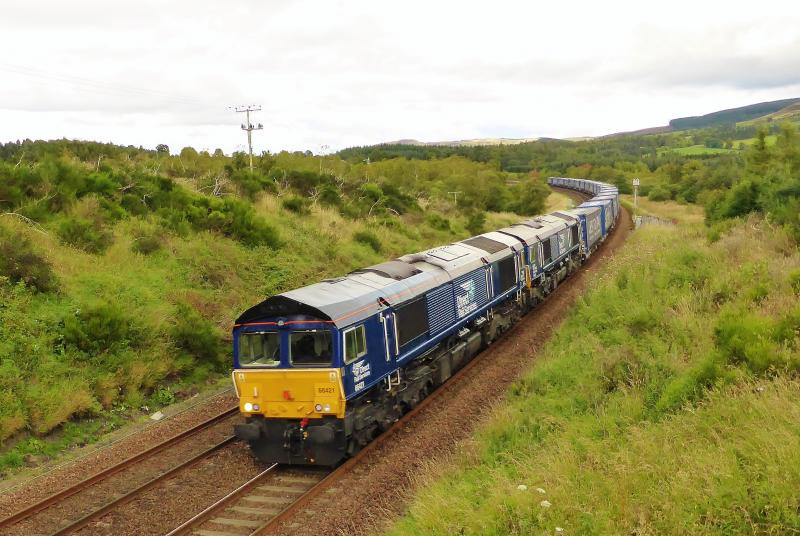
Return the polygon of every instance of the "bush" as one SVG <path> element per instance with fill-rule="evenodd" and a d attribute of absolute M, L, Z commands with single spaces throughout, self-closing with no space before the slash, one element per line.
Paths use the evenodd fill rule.
<path fill-rule="evenodd" d="M 208 364 L 219 370 L 223 365 L 223 344 L 214 326 L 207 320 L 186 304 L 180 304 L 177 309 L 176 323 L 171 330 L 171 337 L 176 346 L 203 364 Z"/>
<path fill-rule="evenodd" d="M 467 230 L 473 235 L 477 235 L 483 233 L 485 227 L 486 217 L 485 213 L 481 212 L 474 212 L 468 216 L 466 226 Z"/>
<path fill-rule="evenodd" d="M 427 216 L 426 220 L 431 227 L 438 230 L 445 231 L 451 231 L 450 220 L 438 214 L 433 213 Z"/>
<path fill-rule="evenodd" d="M 379 253 L 382 251 L 382 244 L 379 238 L 375 234 L 370 231 L 360 231 L 353 234 L 353 239 L 357 242 L 364 244 L 368 246 L 376 252 Z"/>
<path fill-rule="evenodd" d="M 665 201 L 671 199 L 671 194 L 669 190 L 662 186 L 655 186 L 651 188 L 648 194 L 648 199 L 652 201 Z"/>
<path fill-rule="evenodd" d="M 78 218 L 73 218 L 62 221 L 57 230 L 58 234 L 64 242 L 87 252 L 96 254 L 101 253 L 107 249 L 113 242 L 113 236 L 108 230 L 104 229 L 100 223 Z"/>
<path fill-rule="evenodd" d="M 282 206 L 284 209 L 297 214 L 305 214 L 309 212 L 309 201 L 306 199 L 298 196 L 292 195 L 282 200 Z"/>
<path fill-rule="evenodd" d="M 102 354 L 114 349 L 138 345 L 141 341 L 142 334 L 132 319 L 118 305 L 107 303 L 96 303 L 79 310 L 64 318 L 62 337 L 64 345 L 68 348 L 73 348 L 88 354 Z"/>
<path fill-rule="evenodd" d="M 148 255 L 161 249 L 162 245 L 160 237 L 153 235 L 142 236 L 135 239 L 131 246 L 132 251 L 145 255 Z"/>
<path fill-rule="evenodd" d="M 774 329 L 774 324 L 771 319 L 757 315 L 744 313 L 736 311 L 727 311 L 721 314 L 714 331 L 715 345 L 729 362 L 739 364 L 744 364 L 752 371 L 756 373 L 763 373 L 771 367 L 779 364 L 780 360 L 776 345 L 773 339 Z"/>
<path fill-rule="evenodd" d="M 796 295 L 797 294 L 800 295 L 800 270 L 793 270 L 789 275 L 789 282 Z"/>
<path fill-rule="evenodd" d="M 27 286 L 41 292 L 48 292 L 57 288 L 57 281 L 49 263 L 35 251 L 29 239 L 20 235 L 16 236 L 11 232 L 0 226 L 0 274 L 5 276 L 15 283 L 21 282 Z"/>
<path fill-rule="evenodd" d="M 341 205 L 342 201 L 341 193 L 335 186 L 331 185 L 326 185 L 320 190 L 319 202 L 324 206 L 333 207 L 337 207 Z"/>

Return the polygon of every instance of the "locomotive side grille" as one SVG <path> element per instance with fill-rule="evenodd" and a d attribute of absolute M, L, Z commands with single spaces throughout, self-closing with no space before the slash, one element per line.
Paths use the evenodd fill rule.
<path fill-rule="evenodd" d="M 429 331 L 431 335 L 436 334 L 455 322 L 455 313 L 453 297 L 453 285 L 447 284 L 442 287 L 427 294 L 427 301 L 429 321 Z"/>

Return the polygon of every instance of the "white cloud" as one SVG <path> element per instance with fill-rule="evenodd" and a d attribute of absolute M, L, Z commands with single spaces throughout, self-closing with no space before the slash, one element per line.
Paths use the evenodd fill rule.
<path fill-rule="evenodd" d="M 405 138 L 440 140 L 488 136 L 568 136 L 595 135 L 664 124 L 672 118 L 773 99 L 800 96 L 800 9 L 794 1 L 771 4 L 768 10 L 738 9 L 728 2 L 676 2 L 648 5 L 641 2 L 468 2 L 270 1 L 208 2 L 183 0 L 122 2 L 29 0 L 6 3 L 0 23 L 0 46 L 6 53 L 0 63 L 0 140 L 70 137 L 149 146 L 164 142 L 176 149 L 186 145 L 231 150 L 241 147 L 246 137 L 238 128 L 241 118 L 225 108 L 239 103 L 261 103 L 264 109 L 256 118 L 266 129 L 253 135 L 257 149 L 316 149 L 324 143 L 334 148 Z"/>

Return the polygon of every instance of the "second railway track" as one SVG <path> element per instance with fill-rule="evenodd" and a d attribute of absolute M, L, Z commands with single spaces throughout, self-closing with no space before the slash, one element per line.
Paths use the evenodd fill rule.
<path fill-rule="evenodd" d="M 35 503 L 22 508 L 0 522 L 0 530 L 4 534 L 66 534 L 78 530 L 118 506 L 130 501 L 138 495 L 193 465 L 234 441 L 230 434 L 231 422 L 238 417 L 238 407 L 231 407 L 204 421 L 108 468 L 102 470 Z"/>

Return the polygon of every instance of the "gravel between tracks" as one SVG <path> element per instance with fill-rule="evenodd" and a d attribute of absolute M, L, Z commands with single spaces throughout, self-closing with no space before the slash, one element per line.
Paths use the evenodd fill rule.
<path fill-rule="evenodd" d="M 590 276 L 623 244 L 631 229 L 630 215 L 624 210 L 617 227 L 604 246 L 591 257 L 585 267 L 559 286 L 544 304 L 524 317 L 508 334 L 480 355 L 481 363 L 471 369 L 455 383 L 442 386 L 446 391 L 411 420 L 389 440 L 372 450 L 353 470 L 328 484 L 328 488 L 309 502 L 305 509 L 283 523 L 276 533 L 289 535 L 368 534 L 377 532 L 393 519 L 404 512 L 408 501 L 413 495 L 416 474 L 454 454 L 463 440 L 468 439 L 488 416 L 507 388 L 528 368 L 550 336 L 565 317 L 570 307 L 583 292 Z"/>
<path fill-rule="evenodd" d="M 234 442 L 188 470 L 182 472 L 166 482 L 148 491 L 128 504 L 122 506 L 76 533 L 82 535 L 144 536 L 163 535 L 215 502 L 237 487 L 262 471 L 264 467 L 253 458 L 246 444 Z"/>
<path fill-rule="evenodd" d="M 215 415 L 236 404 L 235 394 L 231 392 L 211 397 L 207 400 L 156 423 L 149 424 L 109 445 L 87 447 L 88 453 L 52 469 L 36 477 L 20 483 L 14 488 L 0 491 L 0 518 L 4 518 L 25 507 L 69 487 L 98 472 L 112 466 L 157 444 Z"/>

